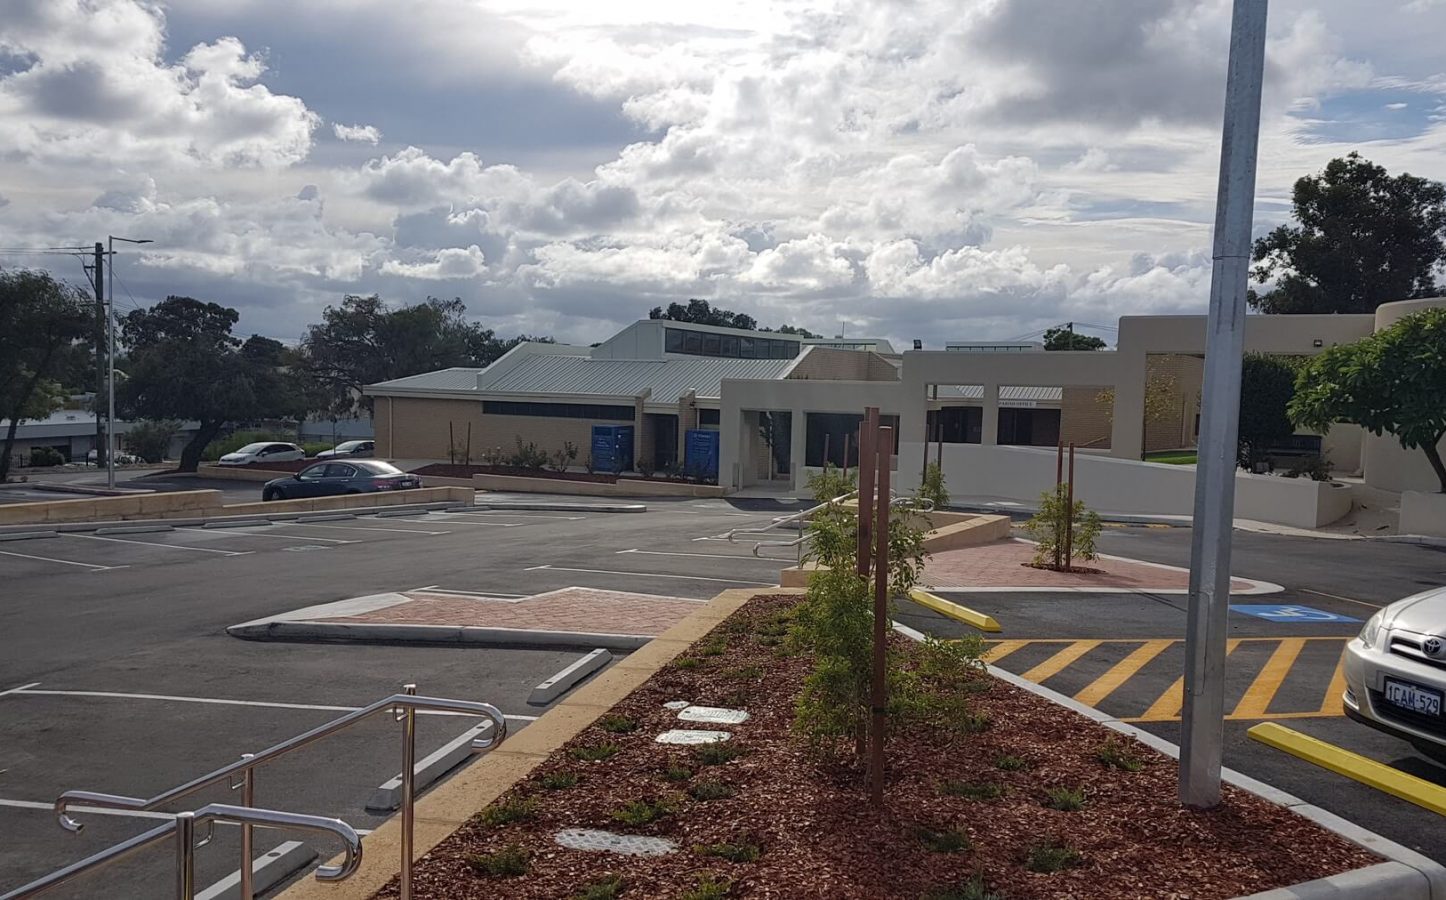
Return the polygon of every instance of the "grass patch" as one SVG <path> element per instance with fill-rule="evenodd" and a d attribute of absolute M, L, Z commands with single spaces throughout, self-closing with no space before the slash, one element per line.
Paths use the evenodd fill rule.
<path fill-rule="evenodd" d="M 1033 845 L 1029 850 L 1024 865 L 1029 871 L 1046 874 L 1058 872 L 1081 863 L 1081 855 L 1074 849 L 1051 839 Z"/>
<path fill-rule="evenodd" d="M 698 877 L 696 886 L 680 895 L 680 900 L 722 900 L 728 896 L 731 888 L 731 881 L 723 879 L 710 872 L 703 872 Z"/>
<path fill-rule="evenodd" d="M 1145 454 L 1145 461 L 1149 462 L 1174 465 L 1195 465 L 1199 459 L 1196 452 L 1187 452 L 1175 451 L 1173 452 L 1160 452 Z"/>
<path fill-rule="evenodd" d="M 700 764 L 706 766 L 722 765 L 743 755 L 745 751 L 740 747 L 730 742 L 717 742 L 699 747 L 695 753 L 695 757 Z"/>
<path fill-rule="evenodd" d="M 706 642 L 696 646 L 695 651 L 699 656 L 706 657 L 714 657 L 723 655 L 727 649 L 727 641 L 719 638 L 715 638 Z"/>
<path fill-rule="evenodd" d="M 489 826 L 503 826 L 516 822 L 529 820 L 535 817 L 538 806 L 537 802 L 533 799 L 512 798 L 490 806 L 481 813 L 480 817 L 483 823 Z"/>
<path fill-rule="evenodd" d="M 611 812 L 611 816 L 614 820 L 630 826 L 639 826 L 648 824 L 670 813 L 674 806 L 662 800 L 651 801 L 633 800 L 624 806 Z"/>
<path fill-rule="evenodd" d="M 725 670 L 719 673 L 724 677 L 735 680 L 758 680 L 763 676 L 763 672 L 760 666 L 750 664 L 731 668 Z"/>
<path fill-rule="evenodd" d="M 940 793 L 944 795 L 961 797 L 972 800 L 991 800 L 1003 796 L 1006 788 L 1001 784 L 986 782 L 977 783 L 958 780 L 944 780 L 939 786 Z"/>
<path fill-rule="evenodd" d="M 602 718 L 599 723 L 600 727 L 608 733 L 621 734 L 633 732 L 638 728 L 638 723 L 629 717 L 616 715 L 610 715 Z"/>
<path fill-rule="evenodd" d="M 1129 772 L 1140 772 L 1144 767 L 1144 763 L 1125 745 L 1111 736 L 1096 751 L 1095 758 L 1108 768 L 1114 768 Z"/>
<path fill-rule="evenodd" d="M 569 749 L 568 753 L 571 758 L 581 761 L 598 762 L 606 760 L 616 755 L 621 749 L 618 745 L 610 743 L 605 743 L 594 745 L 576 747 Z"/>
<path fill-rule="evenodd" d="M 921 896 L 920 900 L 1005 900 L 1003 894 L 991 891 L 987 887 L 981 875 L 976 874 L 967 881 L 956 885 L 932 888 L 927 891 Z"/>
<path fill-rule="evenodd" d="M 579 782 L 579 777 L 576 773 L 568 771 L 559 771 L 546 774 L 541 778 L 540 783 L 545 790 L 563 790 L 574 786 Z"/>
<path fill-rule="evenodd" d="M 530 867 L 530 853 L 516 845 L 509 845 L 491 854 L 475 854 L 468 858 L 468 864 L 474 871 L 485 875 L 508 877 L 526 875 Z"/>
<path fill-rule="evenodd" d="M 695 800 L 706 801 L 724 799 L 734 796 L 735 790 L 729 785 L 719 781 L 710 780 L 708 781 L 701 781 L 693 785 L 689 793 Z"/>
<path fill-rule="evenodd" d="M 663 771 L 662 776 L 665 780 L 672 782 L 681 782 L 689 780 L 693 774 L 692 770 L 686 766 L 676 765 L 670 765 Z"/>
<path fill-rule="evenodd" d="M 1016 755 L 1006 754 L 1002 754 L 995 759 L 995 763 L 996 767 L 1003 771 L 1021 771 L 1026 770 L 1032 766 L 1028 759 Z"/>
<path fill-rule="evenodd" d="M 1086 799 L 1083 789 L 1059 787 L 1046 790 L 1046 799 L 1043 805 L 1049 808 L 1062 811 L 1077 811 L 1085 807 Z"/>
<path fill-rule="evenodd" d="M 674 668 L 682 670 L 690 670 L 698 668 L 700 664 L 700 660 L 695 657 L 688 656 L 677 659 L 672 664 Z"/>
<path fill-rule="evenodd" d="M 695 846 L 694 851 L 702 855 L 720 858 L 731 862 L 740 863 L 754 862 L 762 855 L 762 849 L 756 844 L 744 842 L 745 843 L 723 843 Z"/>
<path fill-rule="evenodd" d="M 588 884 L 579 892 L 573 895 L 576 900 L 614 900 L 620 896 L 626 884 L 621 875 L 610 874 Z"/>
<path fill-rule="evenodd" d="M 964 712 L 951 720 L 949 724 L 954 731 L 964 734 L 977 734 L 986 731 L 992 727 L 992 720 L 988 714 Z"/>
<path fill-rule="evenodd" d="M 958 828 L 938 830 L 922 826 L 917 829 L 917 837 L 927 850 L 938 853 L 953 853 L 970 849 L 971 843 L 966 833 Z"/>

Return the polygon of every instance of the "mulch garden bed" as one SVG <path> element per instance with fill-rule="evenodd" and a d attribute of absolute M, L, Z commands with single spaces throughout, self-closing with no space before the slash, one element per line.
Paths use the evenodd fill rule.
<path fill-rule="evenodd" d="M 1176 762 L 1037 696 L 980 674 L 972 710 L 987 726 L 973 734 L 923 725 L 891 734 L 884 809 L 869 806 L 862 772 L 850 761 L 822 761 L 791 731 L 795 700 L 811 662 L 786 650 L 782 624 L 798 597 L 760 596 L 751 601 L 685 655 L 663 669 L 424 858 L 415 871 L 416 896 L 428 898 L 734 898 L 1041 898 L 1235 897 L 1379 863 L 1374 855 L 1264 800 L 1226 785 L 1223 805 L 1209 812 L 1183 810 L 1176 801 Z M 627 856 L 563 848 L 553 837 L 569 827 L 670 838 L 680 849 L 666 856 Z M 752 718 L 739 726 L 682 723 L 664 703 L 678 701 L 748 710 Z M 654 743 L 655 735 L 672 728 L 720 728 L 734 734 L 718 751 Z M 1051 790 L 1082 794 L 1082 806 L 1072 811 L 1050 807 Z M 1061 869 L 1036 872 L 1049 856 Z M 1101 759 L 1105 747 L 1113 748 L 1116 766 Z M 727 892 L 699 890 L 709 879 Z M 376 896 L 396 897 L 395 881 Z M 1056 794 L 1054 806 L 1074 805 Z"/>

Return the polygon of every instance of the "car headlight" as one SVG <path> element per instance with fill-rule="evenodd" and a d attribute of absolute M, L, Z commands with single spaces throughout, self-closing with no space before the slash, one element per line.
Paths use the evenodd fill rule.
<path fill-rule="evenodd" d="M 1369 648 L 1374 647 L 1379 631 L 1383 616 L 1383 611 L 1378 611 L 1369 618 L 1361 630 L 1359 637 L 1362 642 Z"/>

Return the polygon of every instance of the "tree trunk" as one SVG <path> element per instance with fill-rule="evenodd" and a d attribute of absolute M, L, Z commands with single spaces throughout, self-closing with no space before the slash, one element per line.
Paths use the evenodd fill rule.
<path fill-rule="evenodd" d="M 11 418 L 3 442 L 3 449 L 0 449 L 0 484 L 4 483 L 7 479 L 11 464 L 13 446 L 19 423 L 18 408 L 17 414 Z"/>
<path fill-rule="evenodd" d="M 25 409 L 48 366 L 54 350 L 53 345 L 46 353 L 18 397 L 9 417 L 9 423 L 0 452 L 0 484 L 4 483 L 8 476 L 12 458 L 13 446 L 23 410 Z"/>
<path fill-rule="evenodd" d="M 1438 445 L 1445 432 L 1443 432 L 1421 448 L 1429 461 L 1440 483 L 1440 492 L 1446 495 L 1446 466 L 1443 462 L 1438 450 Z"/>
<path fill-rule="evenodd" d="M 199 464 L 201 455 L 207 445 L 214 440 L 220 430 L 223 423 L 219 421 L 210 421 L 202 420 L 196 434 L 182 450 L 178 471 L 183 472 L 196 472 Z"/>

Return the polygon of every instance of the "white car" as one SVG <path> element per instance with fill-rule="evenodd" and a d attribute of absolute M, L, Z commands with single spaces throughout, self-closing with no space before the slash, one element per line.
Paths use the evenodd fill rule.
<path fill-rule="evenodd" d="M 225 466 L 235 466 L 259 463 L 304 460 L 305 456 L 303 449 L 296 444 L 276 442 L 258 442 L 244 446 L 233 452 L 220 457 L 217 464 Z"/>
<path fill-rule="evenodd" d="M 1446 626 L 1446 588 L 1435 588 L 1391 603 L 1370 617 L 1357 638 L 1347 642 L 1344 660 L 1345 689 L 1343 697 L 1344 713 L 1354 720 L 1406 740 L 1423 753 L 1439 760 L 1446 760 Z"/>
<path fill-rule="evenodd" d="M 354 440 L 341 443 L 329 450 L 318 452 L 315 459 L 327 459 L 347 457 L 358 458 L 369 458 L 373 456 L 375 451 L 375 443 L 371 440 Z"/>

